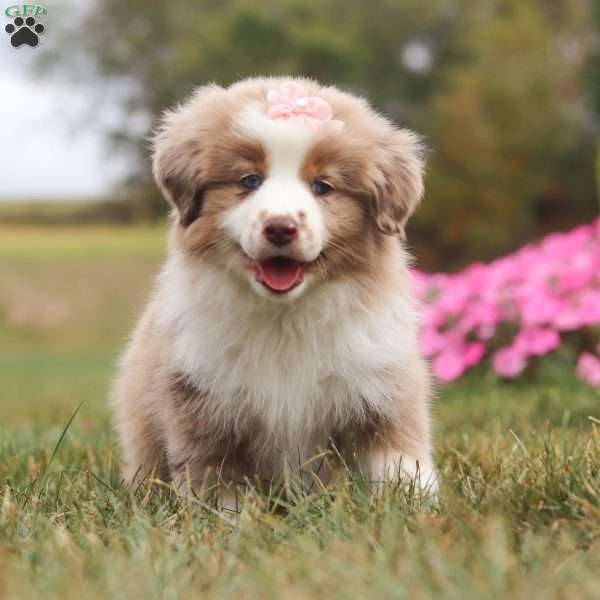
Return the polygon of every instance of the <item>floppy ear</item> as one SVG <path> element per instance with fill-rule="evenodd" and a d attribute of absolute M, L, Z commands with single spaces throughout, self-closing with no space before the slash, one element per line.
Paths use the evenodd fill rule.
<path fill-rule="evenodd" d="M 164 113 L 152 139 L 153 157 L 153 175 L 159 187 L 170 204 L 176 209 L 180 224 L 186 227 L 198 218 L 201 212 L 204 189 L 206 181 L 205 139 L 209 130 L 207 121 L 215 102 L 224 90 L 215 84 L 198 88 L 188 102 Z"/>
<path fill-rule="evenodd" d="M 382 148 L 383 152 L 378 165 L 380 172 L 375 184 L 375 216 L 377 227 L 384 233 L 390 235 L 399 235 L 404 239 L 404 227 L 418 205 L 423 194 L 424 148 L 417 135 L 407 130 L 395 130 L 391 136 L 384 143 Z"/>

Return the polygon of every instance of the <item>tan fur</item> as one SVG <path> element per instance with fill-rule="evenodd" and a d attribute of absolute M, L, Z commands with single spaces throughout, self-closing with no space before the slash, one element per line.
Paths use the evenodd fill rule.
<path fill-rule="evenodd" d="M 170 259 L 123 358 L 113 395 L 116 424 L 124 451 L 126 480 L 133 481 L 152 472 L 184 489 L 188 481 L 197 490 L 217 477 L 237 481 L 281 475 L 282 466 L 277 445 L 282 439 L 301 439 L 307 453 L 302 460 L 334 443 L 345 455 L 349 463 L 372 470 L 372 475 L 387 478 L 402 455 L 418 463 L 420 468 L 432 469 L 428 407 L 430 377 L 418 351 L 412 317 L 398 336 L 407 336 L 402 356 L 385 358 L 384 365 L 372 369 L 375 384 L 381 387 L 381 401 L 348 406 L 347 414 L 323 407 L 323 415 L 315 415 L 313 429 L 289 432 L 282 421 L 280 434 L 268 427 L 263 406 L 254 408 L 240 383 L 240 410 L 234 415 L 215 387 L 199 387 L 194 377 L 181 371 L 174 358 L 184 322 L 166 320 L 168 298 L 181 293 L 169 272 L 176 267 L 192 281 L 216 280 L 215 298 L 230 297 L 233 305 L 211 307 L 225 319 L 235 314 L 254 323 L 240 321 L 240 332 L 246 328 L 260 339 L 261 331 L 272 331 L 273 344 L 294 344 L 305 331 L 303 324 L 322 317 L 323 326 L 305 334 L 316 335 L 336 326 L 332 317 L 337 293 L 344 299 L 336 318 L 368 323 L 395 298 L 410 308 L 412 296 L 407 255 L 398 237 L 422 196 L 422 162 L 418 141 L 412 133 L 397 129 L 370 109 L 366 102 L 334 88 L 301 79 L 310 94 L 318 94 L 332 105 L 335 118 L 344 121 L 343 131 L 334 133 L 324 128 L 317 136 L 297 176 L 308 185 L 318 176 L 329 182 L 335 189 L 319 201 L 328 238 L 322 253 L 307 269 L 313 283 L 303 296 L 287 304 L 272 304 L 257 297 L 244 280 L 252 262 L 224 232 L 222 216 L 243 203 L 248 192 L 239 186 L 240 177 L 253 172 L 269 177 L 269 157 L 260 140 L 243 135 L 236 123 L 242 109 L 249 105 L 263 106 L 266 91 L 282 82 L 276 78 L 243 81 L 226 89 L 214 85 L 200 88 L 186 104 L 166 114 L 155 138 L 154 175 L 174 210 L 170 242 Z M 225 340 L 224 358 L 232 361 L 232 377 L 245 378 L 237 357 L 244 350 Z M 312 234 L 303 209 L 293 215 L 310 241 Z M 331 382 L 324 375 L 323 382 L 336 390 L 347 384 L 338 372 Z M 286 368 L 302 368 L 302 356 L 298 364 L 287 364 Z M 262 213 L 253 227 L 259 227 L 266 215 Z"/>

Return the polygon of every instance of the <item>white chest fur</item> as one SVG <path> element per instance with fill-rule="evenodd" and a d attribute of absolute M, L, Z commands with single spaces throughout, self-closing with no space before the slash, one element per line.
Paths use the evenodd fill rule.
<path fill-rule="evenodd" d="M 382 413 L 392 410 L 385 375 L 403 363 L 406 356 L 415 349 L 416 314 L 410 296 L 398 294 L 385 298 L 376 306 L 365 307 L 360 304 L 350 282 L 330 284 L 312 292 L 294 303 L 276 303 L 259 297 L 242 282 L 238 285 L 221 271 L 202 264 L 193 271 L 174 255 L 161 274 L 157 298 L 162 326 L 167 328 L 174 345 L 171 356 L 173 368 L 185 374 L 200 389 L 209 391 L 214 419 L 242 425 L 248 415 L 259 419 L 274 442 L 290 449 L 299 447 L 319 433 L 358 417 L 366 410 Z"/>

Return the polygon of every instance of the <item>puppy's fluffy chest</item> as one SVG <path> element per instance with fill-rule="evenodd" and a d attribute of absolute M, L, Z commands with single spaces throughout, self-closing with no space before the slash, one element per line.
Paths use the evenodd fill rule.
<path fill-rule="evenodd" d="M 215 424 L 225 422 L 242 427 L 249 420 L 259 420 L 269 437 L 284 445 L 295 445 L 322 432 L 327 432 L 373 413 L 384 415 L 393 408 L 385 390 L 389 388 L 390 368 L 402 363 L 402 356 L 414 348 L 414 311 L 409 297 L 391 291 L 383 301 L 369 308 L 358 303 L 356 291 L 348 284 L 332 285 L 292 306 L 265 301 L 235 285 L 218 270 L 206 266 L 191 270 L 174 256 L 162 273 L 157 297 L 161 324 L 169 334 L 171 367 L 184 375 L 195 386 L 209 395 L 212 418 Z"/>

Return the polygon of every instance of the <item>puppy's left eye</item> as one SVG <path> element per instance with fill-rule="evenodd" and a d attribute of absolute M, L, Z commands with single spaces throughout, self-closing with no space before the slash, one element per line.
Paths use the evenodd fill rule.
<path fill-rule="evenodd" d="M 313 181 L 311 188 L 314 194 L 321 196 L 326 194 L 333 190 L 332 186 L 324 180 L 317 179 Z"/>
<path fill-rule="evenodd" d="M 250 190 L 254 190 L 258 188 L 262 183 L 262 177 L 257 174 L 250 174 L 245 176 L 240 180 L 242 184 L 246 189 Z"/>

